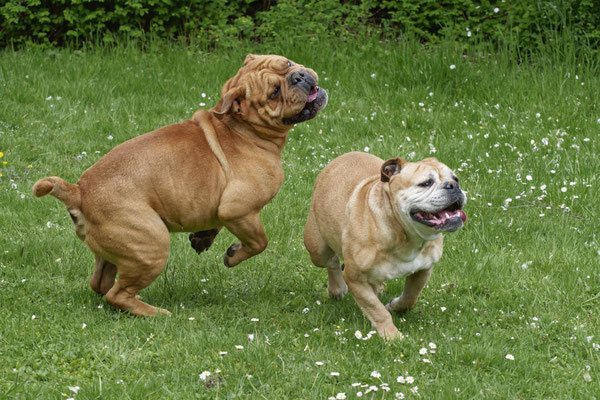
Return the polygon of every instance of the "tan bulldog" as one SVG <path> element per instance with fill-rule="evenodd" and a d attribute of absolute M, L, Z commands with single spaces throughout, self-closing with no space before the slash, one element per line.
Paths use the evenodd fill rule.
<path fill-rule="evenodd" d="M 77 235 L 96 254 L 95 269 L 90 283 L 93 290 L 105 296 L 109 304 L 136 315 L 171 314 L 166 310 L 158 309 L 139 300 L 137 293 L 152 283 L 164 268 L 169 252 L 170 232 L 199 232 L 191 241 L 198 252 L 208 248 L 220 228 L 224 226 L 242 242 L 231 245 L 224 256 L 224 262 L 229 268 L 263 251 L 267 245 L 267 238 L 259 217 L 260 210 L 276 195 L 284 179 L 280 155 L 292 125 L 313 118 L 327 104 L 327 93 L 317 86 L 318 77 L 314 71 L 280 56 L 248 55 L 243 66 L 236 75 L 225 83 L 219 103 L 208 111 L 199 109 L 192 118 L 131 139 L 117 146 L 84 172 L 76 184 L 69 183 L 58 177 L 41 178 L 33 187 L 34 196 L 53 195 L 64 203 L 74 223 Z"/>
<path fill-rule="evenodd" d="M 328 268 L 328 291 L 331 298 L 341 299 L 349 289 L 357 303 L 382 337 L 386 339 L 403 338 L 393 322 L 389 311 L 401 312 L 413 308 L 431 274 L 433 266 L 442 256 L 443 243 L 442 232 L 452 232 L 461 228 L 467 217 L 462 210 L 467 198 L 460 188 L 456 175 L 445 165 L 432 158 L 412 163 L 396 157 L 387 161 L 366 153 L 353 152 L 338 157 L 325 167 L 316 179 L 312 201 L 304 232 L 304 243 L 315 266 Z M 394 299 L 385 307 L 378 297 L 387 280 L 406 277 L 405 287 L 401 296 Z M 339 258 L 345 263 L 340 267 Z"/>

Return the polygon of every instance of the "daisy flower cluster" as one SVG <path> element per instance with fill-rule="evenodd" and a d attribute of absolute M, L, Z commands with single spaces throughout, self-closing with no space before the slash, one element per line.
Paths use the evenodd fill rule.
<path fill-rule="evenodd" d="M 488 197 L 483 205 L 490 207 L 496 206 L 505 211 L 515 207 L 534 206 L 540 209 L 539 216 L 544 217 L 550 212 L 570 212 L 572 208 L 568 205 L 582 196 L 576 192 L 584 192 L 593 186 L 587 178 L 569 179 L 561 175 L 562 169 L 560 153 L 569 152 L 575 156 L 583 150 L 590 150 L 593 145 L 592 139 L 574 133 L 571 127 L 562 127 L 556 119 L 548 116 L 549 127 L 539 127 L 542 132 L 537 138 L 533 138 L 528 130 L 528 144 L 524 145 L 523 135 L 517 132 L 528 128 L 514 126 L 510 128 L 503 124 L 492 136 L 489 131 L 497 130 L 498 122 L 480 121 L 480 132 L 475 128 L 471 128 L 469 133 L 463 135 L 465 141 L 473 141 L 488 147 L 486 152 L 476 157 L 460 161 L 459 172 L 470 170 L 478 175 L 483 173 L 496 177 L 514 177 L 515 184 L 511 187 L 512 195 L 505 196 L 501 201 Z M 528 170 L 522 166 L 527 165 L 532 158 L 546 158 L 546 155 L 555 155 L 553 162 L 542 176 L 534 170 Z M 516 120 L 527 125 L 533 120 L 542 120 L 543 116 L 539 112 L 534 115 L 522 114 Z M 476 194 L 470 200 L 477 201 L 485 196 Z M 516 161 L 517 170 L 511 167 L 509 160 Z M 495 104 L 492 109 L 501 109 L 501 105 Z M 491 111 L 489 115 L 490 120 L 495 119 L 494 115 Z M 543 128 L 549 129 L 548 133 L 543 133 Z M 502 160 L 498 166 L 493 165 Z"/>
<path fill-rule="evenodd" d="M 20 199 L 24 199 L 27 197 L 27 193 L 21 190 L 18 185 L 14 177 L 20 175 L 27 175 L 32 167 L 31 163 L 27 166 L 24 174 L 18 173 L 14 165 L 10 164 L 5 155 L 3 151 L 0 151 L 0 181 L 1 183 L 3 178 L 8 178 L 9 188 L 15 192 Z"/>
<path fill-rule="evenodd" d="M 437 346 L 434 342 L 430 342 L 427 347 L 423 347 L 419 350 L 419 354 L 423 357 L 422 360 L 425 363 L 429 364 L 432 362 L 430 358 L 426 357 L 430 354 L 435 354 L 436 352 Z"/>
<path fill-rule="evenodd" d="M 356 397 L 367 397 L 372 398 L 372 396 L 383 397 L 388 393 L 397 399 L 403 399 L 407 396 L 420 396 L 419 392 L 419 388 L 413 375 L 406 371 L 402 374 L 391 378 L 391 384 L 384 380 L 384 374 L 377 370 L 373 370 L 369 375 L 364 382 L 354 382 L 348 390 L 343 392 L 339 392 L 332 396 L 328 397 L 329 400 L 346 399 L 351 394 Z M 423 362 L 429 364 L 432 362 L 428 357 L 436 353 L 437 349 L 437 345 L 430 341 L 427 346 L 421 348 L 418 352 Z M 323 367 L 327 364 L 323 361 L 318 361 L 314 364 L 319 367 Z M 330 376 L 338 378 L 342 375 L 338 372 L 330 372 Z M 401 356 L 393 361 L 403 363 L 404 353 Z M 361 338 L 356 335 L 359 340 L 364 340 L 360 334 Z M 372 331 L 371 335 L 376 334 Z"/>
<path fill-rule="evenodd" d="M 66 400 L 75 400 L 75 398 L 77 394 L 81 389 L 81 387 L 77 386 L 69 386 L 68 388 L 71 396 L 73 397 L 69 397 L 69 395 L 64 393 L 62 393 L 62 396 L 66 398 Z"/>
<path fill-rule="evenodd" d="M 362 332 L 360 330 L 356 330 L 354 334 L 355 338 L 359 340 L 364 340 L 362 341 L 368 340 L 372 337 L 377 334 L 377 332 L 373 330 L 368 332 L 367 334 L 363 336 Z"/>
<path fill-rule="evenodd" d="M 208 370 L 201 372 L 198 376 L 200 380 L 207 388 L 211 388 L 219 385 L 223 380 L 220 375 L 222 371 L 217 368 L 212 372 Z"/>
<path fill-rule="evenodd" d="M 417 385 L 415 385 L 415 379 L 406 372 L 404 375 L 397 376 L 396 381 L 399 385 L 393 385 L 398 387 L 394 389 L 386 382 L 382 379 L 382 375 L 379 371 L 375 370 L 370 373 L 366 383 L 358 382 L 351 383 L 351 389 L 354 393 L 354 396 L 359 398 L 368 396 L 371 398 L 376 395 L 379 397 L 383 397 L 388 393 L 393 394 L 393 397 L 397 399 L 404 399 L 408 393 L 409 394 L 419 395 L 419 389 Z M 334 396 L 328 397 L 328 400 L 346 399 L 348 395 L 344 392 L 339 392 Z M 332 372 L 332 376 L 339 376 L 339 374 L 334 375 Z"/>

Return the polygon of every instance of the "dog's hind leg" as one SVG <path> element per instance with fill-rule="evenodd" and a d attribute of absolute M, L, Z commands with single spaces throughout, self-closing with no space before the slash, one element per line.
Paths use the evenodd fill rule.
<path fill-rule="evenodd" d="M 327 268 L 330 260 L 335 254 L 331 248 L 327 244 L 322 237 L 320 233 L 313 214 L 310 210 L 304 230 L 304 243 L 305 247 L 309 253 L 311 260 L 316 267 Z"/>
<path fill-rule="evenodd" d="M 109 304 L 122 310 L 127 311 L 134 315 L 151 316 L 158 314 L 158 313 L 170 315 L 170 312 L 164 309 L 160 309 L 141 301 L 138 292 L 148 286 L 158 277 L 165 267 L 168 255 L 169 245 L 169 236 L 165 231 L 166 239 L 166 246 L 161 246 L 160 240 L 146 242 L 143 247 L 142 252 L 136 257 L 129 256 L 118 261 L 117 266 L 118 278 L 114 285 L 106 294 L 106 299 Z M 134 244 L 141 247 L 141 243 Z"/>
<path fill-rule="evenodd" d="M 155 307 L 139 300 L 138 292 L 152 283 L 163 270 L 164 265 L 144 266 L 144 274 L 140 275 L 137 273 L 131 273 L 142 266 L 138 265 L 135 266 L 123 264 L 123 273 L 119 272 L 119 278 L 106 295 L 107 302 L 112 306 L 131 313 L 132 315 L 153 316 L 159 313 L 168 315 L 172 314 L 167 310 Z"/>
<path fill-rule="evenodd" d="M 95 273 L 92 279 L 92 286 L 94 290 L 98 289 L 97 281 L 101 281 L 99 287 L 101 293 L 109 284 L 102 285 L 102 282 L 109 282 L 116 270 L 119 277 L 105 294 L 106 300 L 110 305 L 135 315 L 152 316 L 158 313 L 170 314 L 167 310 L 159 309 L 141 301 L 137 295 L 139 291 L 147 287 L 158 277 L 165 267 L 169 252 L 170 238 L 167 227 L 157 214 L 153 216 L 146 210 L 142 210 L 142 215 L 136 213 L 139 209 L 131 208 L 109 223 L 99 225 L 89 224 L 86 236 L 86 244 L 98 255 Z M 103 258 L 100 254 L 110 254 L 112 263 Z"/>
<path fill-rule="evenodd" d="M 113 264 L 96 255 L 95 262 L 95 268 L 90 283 L 91 288 L 99 294 L 104 295 L 111 289 L 114 284 L 117 271 L 117 267 Z"/>
<path fill-rule="evenodd" d="M 339 258 L 323 239 L 316 224 L 313 213 L 310 212 L 305 226 L 304 235 L 304 244 L 310 255 L 311 260 L 317 267 L 327 268 L 328 272 L 328 294 L 331 299 L 342 299 L 348 291 L 339 262 Z"/>

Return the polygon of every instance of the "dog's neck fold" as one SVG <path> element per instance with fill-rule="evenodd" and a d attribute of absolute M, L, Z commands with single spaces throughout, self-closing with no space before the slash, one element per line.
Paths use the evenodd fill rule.
<path fill-rule="evenodd" d="M 282 150 L 286 143 L 289 129 L 285 128 L 279 130 L 272 127 L 255 124 L 244 120 L 231 114 L 220 115 L 211 113 L 217 120 L 219 120 L 233 132 L 251 141 L 257 146 L 270 152 L 280 155 Z"/>

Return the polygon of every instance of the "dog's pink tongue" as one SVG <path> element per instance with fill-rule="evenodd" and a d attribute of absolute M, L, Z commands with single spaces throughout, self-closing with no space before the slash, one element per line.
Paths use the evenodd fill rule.
<path fill-rule="evenodd" d="M 307 103 L 309 103 L 313 101 L 317 98 L 318 92 L 318 91 L 317 87 L 312 87 L 310 91 L 307 99 Z"/>
<path fill-rule="evenodd" d="M 458 210 L 453 212 L 443 211 L 439 213 L 433 214 L 440 219 L 440 224 L 443 224 L 442 225 L 446 223 L 448 219 L 455 217 L 460 217 L 463 222 L 463 224 L 466 220 L 466 215 L 463 210 Z"/>

